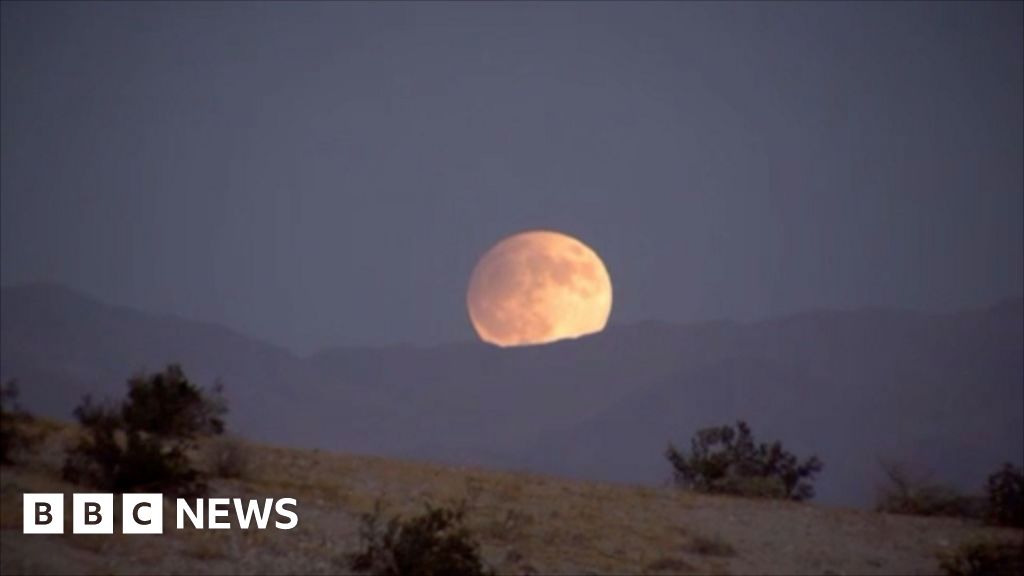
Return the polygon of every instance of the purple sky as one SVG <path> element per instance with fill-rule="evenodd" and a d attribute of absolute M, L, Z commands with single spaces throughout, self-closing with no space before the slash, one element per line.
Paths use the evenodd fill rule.
<path fill-rule="evenodd" d="M 501 237 L 529 227 L 561 230 L 585 241 L 604 258 L 616 289 L 612 325 L 644 320 L 748 319 L 816 307 L 898 306 L 938 310 L 983 304 L 1024 292 L 1024 116 L 1024 3 L 583 3 L 545 4 L 119 3 L 2 3 L 1 280 L 4 285 L 35 281 L 61 282 L 111 302 L 215 322 L 304 351 L 335 344 L 431 343 L 474 338 L 464 306 L 465 289 L 475 260 Z"/>

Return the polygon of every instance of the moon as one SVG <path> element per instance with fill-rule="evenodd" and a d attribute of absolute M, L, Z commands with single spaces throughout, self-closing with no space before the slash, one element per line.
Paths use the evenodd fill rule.
<path fill-rule="evenodd" d="M 596 252 L 577 239 L 559 232 L 538 230 L 518 233 L 501 240 L 482 256 L 472 272 L 467 293 L 467 306 L 471 322 L 478 335 L 483 341 L 502 347 L 543 344 L 600 332 L 606 325 L 612 306 L 612 283 L 606 267 Z"/>

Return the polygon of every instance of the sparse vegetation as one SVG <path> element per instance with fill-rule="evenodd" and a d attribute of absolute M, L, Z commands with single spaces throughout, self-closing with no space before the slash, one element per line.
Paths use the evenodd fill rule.
<path fill-rule="evenodd" d="M 12 380 L 0 386 L 0 464 L 9 464 L 13 463 L 18 453 L 29 447 L 34 440 L 25 428 L 32 422 L 32 416 L 22 409 L 18 403 L 19 391 L 16 381 Z"/>
<path fill-rule="evenodd" d="M 930 481 L 927 477 L 912 474 L 907 467 L 898 463 L 881 463 L 887 482 L 879 488 L 875 510 L 882 512 L 926 516 L 943 516 L 977 518 L 982 515 L 984 504 L 980 499 L 965 495 L 954 488 Z"/>
<path fill-rule="evenodd" d="M 1016 576 L 1024 573 L 1024 545 L 1020 542 L 996 541 L 986 540 L 966 543 L 957 548 L 954 552 L 940 556 L 940 568 L 949 576 Z"/>
<path fill-rule="evenodd" d="M 235 438 L 223 437 L 211 441 L 206 447 L 206 451 L 209 469 L 212 474 L 220 478 L 237 479 L 244 477 L 249 467 L 249 458 L 245 447 L 242 442 Z"/>
<path fill-rule="evenodd" d="M 784 449 L 779 442 L 756 444 L 746 422 L 738 421 L 735 428 L 728 426 L 714 427 L 700 430 L 691 441 L 690 453 L 681 453 L 670 443 L 665 455 L 672 465 L 676 484 L 703 492 L 729 494 L 752 497 L 788 499 L 798 501 L 812 498 L 814 494 L 812 482 L 824 465 L 815 455 L 803 461 Z"/>
<path fill-rule="evenodd" d="M 63 470 L 64 478 L 70 482 L 84 483 L 113 492 L 126 492 L 150 490 L 179 495 L 198 495 L 206 490 L 203 475 L 192 466 L 188 456 L 199 438 L 223 433 L 226 408 L 219 384 L 209 393 L 191 383 L 178 365 L 170 365 L 164 371 L 150 375 L 140 375 L 130 379 L 128 395 L 119 405 L 96 404 L 87 396 L 74 412 L 85 434 L 68 451 Z"/>
<path fill-rule="evenodd" d="M 0 556 L 0 573 L 174 573 L 303 574 L 352 573 L 346 552 L 364 552 L 359 540 L 360 513 L 373 511 L 373 501 L 384 496 L 396 504 L 377 522 L 381 531 L 395 512 L 409 518 L 424 512 L 422 507 L 408 507 L 411 502 L 451 502 L 476 493 L 477 503 L 467 508 L 464 525 L 478 544 L 481 564 L 502 574 L 685 574 L 824 573 L 847 574 L 940 574 L 937 549 L 953 550 L 970 541 L 1020 541 L 1020 531 L 972 522 L 898 516 L 882 518 L 860 510 L 800 505 L 744 498 L 712 497 L 659 487 L 582 482 L 527 473 L 496 471 L 244 442 L 249 466 L 240 480 L 216 483 L 216 495 L 258 498 L 293 496 L 300 502 L 300 522 L 294 530 L 175 530 L 173 514 L 164 509 L 165 534 L 157 538 L 117 535 L 97 536 L 67 534 L 50 538 L 22 534 L 22 492 L 88 492 L 59 479 L 62 446 L 83 434 L 80 425 L 37 418 L 28 431 L 44 428 L 48 437 L 0 475 L 0 527 L 4 549 Z M 733 556 L 714 555 L 716 546 L 701 543 L 696 534 L 734 546 Z M 199 441 L 198 458 L 217 437 Z"/>
<path fill-rule="evenodd" d="M 687 544 L 685 550 L 692 553 L 709 556 L 730 557 L 736 554 L 734 547 L 718 535 L 713 536 L 691 535 Z"/>
<path fill-rule="evenodd" d="M 464 523 L 465 506 L 439 507 L 428 506 L 423 514 L 407 519 L 395 516 L 382 526 L 382 507 L 378 501 L 372 514 L 363 515 L 360 533 L 360 551 L 348 557 L 348 568 L 357 573 L 370 574 L 375 576 L 434 575 L 477 575 L 490 574 L 479 554 L 479 546 Z"/>
<path fill-rule="evenodd" d="M 522 537 L 525 532 L 535 523 L 535 519 L 530 514 L 520 510 L 512 508 L 508 508 L 503 515 L 497 517 L 482 531 L 488 536 L 493 539 L 501 541 L 513 541 Z"/>
<path fill-rule="evenodd" d="M 991 475 L 987 478 L 986 490 L 988 509 L 988 518 L 992 523 L 1009 526 L 1024 527 L 1024 473 L 1021 468 L 1005 463 L 1002 468 Z"/>
<path fill-rule="evenodd" d="M 681 574 L 688 573 L 695 573 L 697 570 L 692 564 L 680 558 L 670 557 L 662 557 L 650 563 L 644 568 L 643 572 L 648 574 L 653 573 Z"/>

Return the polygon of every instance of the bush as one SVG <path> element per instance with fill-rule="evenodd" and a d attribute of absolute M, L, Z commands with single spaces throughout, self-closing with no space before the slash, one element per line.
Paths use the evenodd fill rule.
<path fill-rule="evenodd" d="M 1006 462 L 1002 468 L 988 477 L 986 487 L 988 507 L 988 517 L 991 522 L 1002 525 L 1024 527 L 1024 474 L 1021 469 Z"/>
<path fill-rule="evenodd" d="M 879 489 L 876 504 L 876 510 L 881 512 L 927 516 L 941 516 L 977 518 L 982 515 L 983 504 L 980 499 L 967 496 L 952 487 L 934 483 L 923 477 L 914 477 L 905 466 L 895 463 L 881 463 L 888 482 Z"/>
<path fill-rule="evenodd" d="M 749 425 L 740 420 L 734 428 L 730 426 L 714 427 L 700 430 L 691 441 L 690 454 L 681 453 L 670 443 L 665 456 L 673 466 L 675 484 L 704 492 L 757 497 L 788 499 L 798 501 L 812 498 L 814 494 L 812 483 L 815 475 L 823 469 L 823 463 L 815 456 L 801 462 L 792 454 L 785 450 L 779 442 L 755 444 Z"/>
<path fill-rule="evenodd" d="M 1024 573 L 1024 548 L 1019 543 L 990 541 L 981 541 L 961 545 L 955 552 L 940 556 L 940 568 L 949 576 L 1016 576 Z"/>
<path fill-rule="evenodd" d="M 223 387 L 219 382 L 214 384 L 212 392 L 208 393 L 191 383 L 185 376 L 180 366 L 171 364 L 162 372 L 150 376 L 140 375 L 129 380 L 128 400 L 122 405 L 121 415 L 127 429 L 143 430 L 153 435 L 170 438 L 193 439 L 200 436 L 222 434 L 225 428 L 223 417 L 227 410 L 223 397 Z"/>
<path fill-rule="evenodd" d="M 223 433 L 226 409 L 219 384 L 210 394 L 192 384 L 177 365 L 169 365 L 165 371 L 148 376 L 142 375 L 130 379 L 128 396 L 117 406 L 93 404 L 88 395 L 73 413 L 84 430 L 83 437 L 68 451 L 63 470 L 65 479 L 77 483 L 86 483 L 111 492 L 155 491 L 183 496 L 198 496 L 206 490 L 201 473 L 192 467 L 188 457 L 198 438 Z"/>
<path fill-rule="evenodd" d="M 26 430 L 26 426 L 32 422 L 33 418 L 18 405 L 19 390 L 16 381 L 12 380 L 0 386 L 0 464 L 10 464 L 14 461 L 16 454 L 28 448 L 32 443 L 32 439 Z"/>
<path fill-rule="evenodd" d="M 389 520 L 386 526 L 381 525 L 381 507 L 379 501 L 372 514 L 364 515 L 360 532 L 361 550 L 348 557 L 348 568 L 354 572 L 382 576 L 484 575 L 489 573 L 479 555 L 479 546 L 464 524 L 465 506 L 436 508 L 429 505 L 423 514 L 404 520 L 397 516 Z"/>

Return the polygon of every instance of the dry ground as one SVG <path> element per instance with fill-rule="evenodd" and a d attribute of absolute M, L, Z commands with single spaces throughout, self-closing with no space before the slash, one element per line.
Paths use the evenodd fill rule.
<path fill-rule="evenodd" d="M 295 530 L 237 530 L 219 531 L 175 530 L 173 504 L 165 505 L 165 533 L 161 536 L 89 535 L 21 535 L 22 492 L 74 492 L 76 487 L 59 481 L 63 447 L 75 432 L 71 426 L 46 423 L 47 437 L 20 466 L 3 468 L 0 477 L 0 573 L 180 574 L 345 573 L 344 556 L 358 544 L 359 515 L 372 511 L 375 501 L 382 498 L 389 512 L 410 513 L 422 510 L 425 503 L 469 502 L 469 526 L 478 537 L 485 560 L 500 573 L 630 574 L 634 573 L 705 574 L 937 574 L 937 554 L 971 540 L 994 539 L 1024 542 L 1024 531 L 987 527 L 962 520 L 907 517 L 805 504 L 698 495 L 674 489 L 578 482 L 518 473 L 499 472 L 246 444 L 243 448 L 250 465 L 239 480 L 214 480 L 211 494 L 232 497 L 297 497 L 299 524 Z"/>

